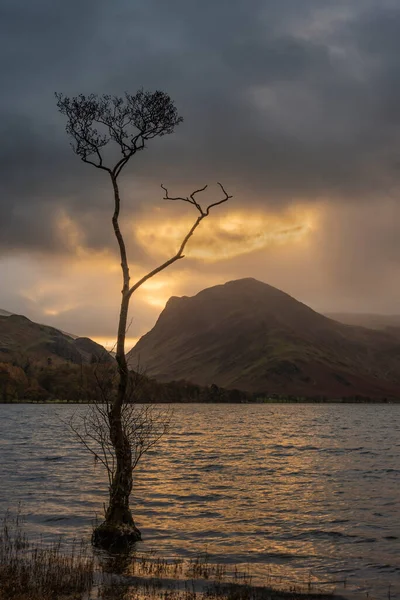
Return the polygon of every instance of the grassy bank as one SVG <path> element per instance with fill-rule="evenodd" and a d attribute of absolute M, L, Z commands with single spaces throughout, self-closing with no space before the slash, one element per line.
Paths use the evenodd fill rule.
<path fill-rule="evenodd" d="M 334 598 L 333 594 L 322 594 L 309 581 L 279 590 L 269 585 L 262 587 L 253 585 L 251 574 L 234 569 L 228 572 L 226 566 L 212 563 L 203 555 L 191 560 L 177 560 L 169 561 L 158 558 L 151 554 L 117 556 L 103 555 L 94 556 L 90 547 L 79 543 L 64 549 L 60 543 L 46 545 L 41 541 L 32 543 L 25 534 L 20 518 L 6 515 L 0 528 L 0 600 L 86 600 L 90 598 L 101 600 L 195 600 L 199 597 L 217 600 L 274 600 L 320 598 Z"/>
<path fill-rule="evenodd" d="M 66 598 L 81 598 L 92 589 L 95 569 L 94 558 L 88 548 L 81 544 L 74 545 L 66 553 L 62 548 L 61 544 L 57 543 L 46 546 L 42 543 L 32 544 L 24 532 L 19 515 L 14 517 L 6 515 L 2 521 L 0 533 L 0 600 L 50 600 Z"/>

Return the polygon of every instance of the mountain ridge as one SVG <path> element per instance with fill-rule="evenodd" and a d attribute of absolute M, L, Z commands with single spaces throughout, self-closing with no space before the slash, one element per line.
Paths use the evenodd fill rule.
<path fill-rule="evenodd" d="M 356 395 L 373 396 L 400 396 L 400 332 L 377 331 L 341 323 L 319 313 L 277 288 L 251 278 L 244 278 L 206 289 L 191 297 L 171 298 L 151 331 L 144 335 L 128 355 L 130 367 L 135 368 L 135 363 L 144 366 L 148 375 L 160 381 L 185 380 L 201 385 L 215 384 L 222 387 L 242 389 L 249 392 L 298 394 L 307 396 L 320 395 L 344 397 Z"/>

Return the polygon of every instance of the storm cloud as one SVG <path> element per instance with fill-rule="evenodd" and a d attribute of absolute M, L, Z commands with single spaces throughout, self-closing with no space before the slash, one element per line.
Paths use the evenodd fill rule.
<path fill-rule="evenodd" d="M 134 158 L 123 179 L 124 207 L 131 249 L 141 266 L 151 264 L 151 257 L 135 238 L 133 221 L 144 218 L 153 207 L 161 204 L 160 182 L 183 194 L 205 183 L 222 182 L 233 196 L 232 209 L 282 215 L 299 203 L 326 211 L 311 245 L 302 279 L 290 268 L 297 261 L 269 249 L 210 269 L 210 283 L 248 274 L 280 286 L 320 309 L 335 310 L 337 298 L 346 299 L 339 308 L 393 311 L 400 298 L 400 285 L 395 284 L 400 258 L 397 199 L 400 191 L 400 7 L 398 1 L 368 0 L 331 1 L 327 0 L 168 0 L 120 0 L 50 1 L 4 0 L 0 7 L 0 65 L 2 88 L 0 103 L 0 253 L 4 270 L 13 256 L 76 258 L 76 250 L 59 228 L 64 214 L 79 228 L 81 244 L 89 252 L 114 254 L 115 246 L 109 222 L 109 183 L 105 175 L 80 162 L 70 149 L 63 119 L 57 112 L 54 91 L 72 95 L 80 93 L 134 93 L 139 87 L 169 92 L 185 122 L 173 134 L 150 144 L 147 150 Z M 186 293 L 198 290 L 189 283 L 181 289 Z"/>

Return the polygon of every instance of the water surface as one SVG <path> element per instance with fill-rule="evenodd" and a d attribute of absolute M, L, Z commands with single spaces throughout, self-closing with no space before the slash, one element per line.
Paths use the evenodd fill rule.
<path fill-rule="evenodd" d="M 205 550 L 217 561 L 232 563 L 250 563 L 252 572 L 262 579 L 268 574 L 284 576 L 289 581 L 308 579 L 346 581 L 346 590 L 369 590 L 370 597 L 387 598 L 389 583 L 393 600 L 400 591 L 400 405 L 306 405 L 175 405 L 172 432 L 158 447 L 147 455 L 136 471 L 133 504 L 135 518 L 143 536 L 142 549 L 156 549 L 164 557 L 188 557 Z M 73 412 L 86 410 L 82 406 L 52 405 L 0 405 L 0 514 L 21 502 L 30 532 L 50 537 L 61 535 L 67 540 L 89 536 L 95 515 L 101 516 L 107 497 L 106 475 L 71 435 L 64 423 Z M 343 594 L 342 583 L 337 583 L 338 590 Z"/>

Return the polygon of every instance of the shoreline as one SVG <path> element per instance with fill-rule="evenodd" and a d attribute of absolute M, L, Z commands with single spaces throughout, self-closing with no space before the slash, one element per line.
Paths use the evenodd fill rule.
<path fill-rule="evenodd" d="M 299 399 L 271 398 L 256 400 L 243 400 L 235 402 L 215 401 L 203 402 L 187 400 L 188 401 L 180 401 L 178 400 L 169 402 L 161 401 L 138 402 L 138 404 L 166 405 L 171 404 L 180 404 L 185 405 L 189 404 L 204 405 L 229 405 L 248 404 L 252 405 L 273 404 L 323 404 L 327 405 L 338 404 L 368 404 L 375 405 L 379 404 L 386 405 L 400 404 L 400 399 L 358 399 L 350 398 L 326 399 L 322 400 L 309 398 Z M 31 404 L 40 405 L 52 405 L 56 404 L 73 405 L 91 405 L 96 404 L 95 402 L 64 400 L 59 399 L 49 400 L 38 400 L 23 399 L 19 400 L 5 401 L 0 400 L 1 405 Z"/>

